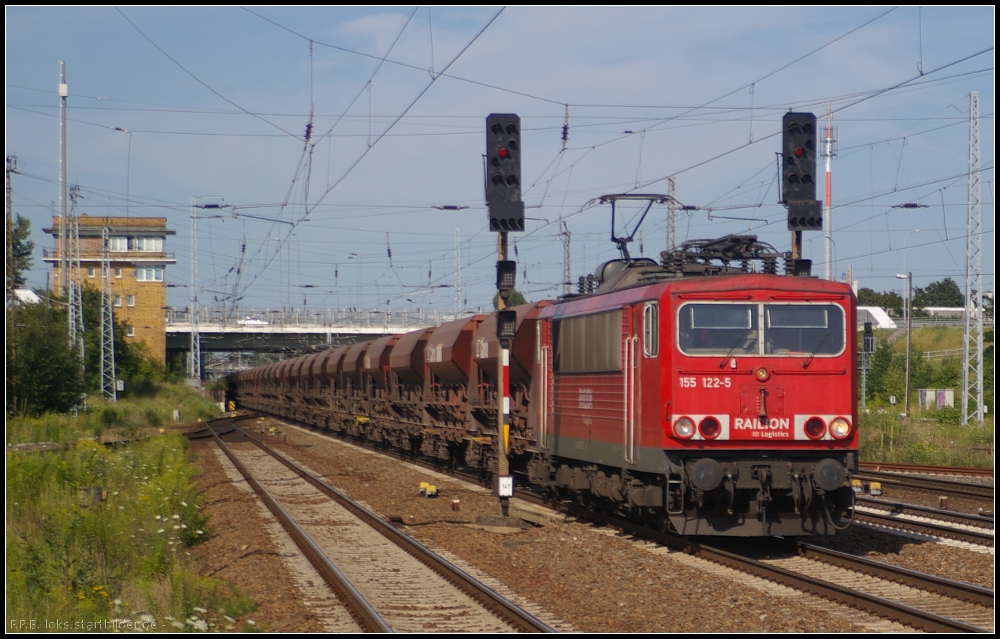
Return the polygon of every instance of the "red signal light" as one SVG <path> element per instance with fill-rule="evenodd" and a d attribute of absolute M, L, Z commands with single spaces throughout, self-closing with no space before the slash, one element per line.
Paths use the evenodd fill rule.
<path fill-rule="evenodd" d="M 826 429 L 826 425 L 823 420 L 817 417 L 813 417 L 806 421 L 804 430 L 808 437 L 815 440 L 821 438 L 825 433 Z"/>
<path fill-rule="evenodd" d="M 505 147 L 501 147 L 498 151 L 498 156 L 502 158 L 504 158 L 508 157 L 509 153 L 508 149 Z"/>
<path fill-rule="evenodd" d="M 704 439 L 714 439 L 720 434 L 721 430 L 720 422 L 715 417 L 707 417 L 702 420 L 699 426 L 699 431 Z"/>
<path fill-rule="evenodd" d="M 805 152 L 803 148 L 801 147 L 796 147 L 794 151 L 794 156 L 799 157 L 803 156 Z"/>

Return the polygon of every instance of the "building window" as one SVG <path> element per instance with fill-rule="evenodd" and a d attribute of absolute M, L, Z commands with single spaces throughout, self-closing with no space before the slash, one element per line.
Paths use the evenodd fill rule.
<path fill-rule="evenodd" d="M 117 267 L 115 268 L 114 269 L 114 277 L 120 279 L 123 277 L 123 270 L 121 267 Z"/>
<path fill-rule="evenodd" d="M 135 307 L 136 304 L 135 295 L 128 295 L 127 298 L 127 305 L 130 307 Z"/>
<path fill-rule="evenodd" d="M 128 250 L 128 240 L 127 236 L 110 236 L 108 242 L 108 247 L 109 251 L 118 252 L 124 252 Z"/>
<path fill-rule="evenodd" d="M 87 270 L 87 275 L 90 279 L 95 277 L 96 271 L 95 267 L 88 267 Z"/>
<path fill-rule="evenodd" d="M 130 337 L 135 337 L 135 329 L 134 327 L 130 325 L 127 329 L 127 336 Z"/>
<path fill-rule="evenodd" d="M 142 282 L 159 282 L 163 281 L 163 266 L 149 266 L 147 267 L 139 267 L 136 271 L 136 280 Z"/>
<path fill-rule="evenodd" d="M 114 298 L 114 306 L 117 307 L 121 307 L 122 305 L 122 299 L 120 295 L 115 295 Z"/>
<path fill-rule="evenodd" d="M 164 239 L 161 237 L 134 237 L 136 238 L 131 238 L 133 242 L 133 250 L 147 252 L 162 252 Z"/>

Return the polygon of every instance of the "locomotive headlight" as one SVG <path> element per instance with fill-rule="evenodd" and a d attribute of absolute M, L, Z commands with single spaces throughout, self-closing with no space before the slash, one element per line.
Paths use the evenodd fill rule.
<path fill-rule="evenodd" d="M 836 439 L 844 439 L 850 434 L 851 426 L 849 422 L 844 418 L 838 417 L 831 422 L 829 428 L 830 434 Z"/>
<path fill-rule="evenodd" d="M 693 434 L 695 430 L 695 424 L 689 417 L 681 417 L 674 422 L 673 429 L 674 434 L 677 438 L 686 439 L 690 438 Z"/>
<path fill-rule="evenodd" d="M 770 372 L 764 367 L 760 367 L 755 370 L 755 376 L 758 381 L 762 382 L 767 380 L 770 376 Z"/>

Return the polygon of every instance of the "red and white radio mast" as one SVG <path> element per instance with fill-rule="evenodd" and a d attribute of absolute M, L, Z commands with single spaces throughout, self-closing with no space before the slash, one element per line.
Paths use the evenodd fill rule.
<path fill-rule="evenodd" d="M 834 140 L 832 124 L 832 112 L 828 103 L 824 139 L 825 143 L 824 154 L 826 161 L 825 191 L 823 220 L 825 236 L 825 279 L 832 280 L 832 203 L 832 158 L 835 154 L 834 147 Z"/>

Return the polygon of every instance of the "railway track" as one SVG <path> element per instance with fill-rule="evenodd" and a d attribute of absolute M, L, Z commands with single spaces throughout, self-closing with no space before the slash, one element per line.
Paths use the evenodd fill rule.
<path fill-rule="evenodd" d="M 859 467 L 861 471 L 888 472 L 918 474 L 945 475 L 976 477 L 994 477 L 994 470 L 990 468 L 948 467 L 890 463 L 876 462 L 860 462 Z"/>
<path fill-rule="evenodd" d="M 867 523 L 891 529 L 902 530 L 935 537 L 950 539 L 993 548 L 995 539 L 993 518 L 919 506 L 911 504 L 890 502 L 866 497 L 858 497 L 858 506 L 855 512 L 855 522 Z"/>
<path fill-rule="evenodd" d="M 890 565 L 801 543 L 794 546 L 786 542 L 784 549 L 760 559 L 751 556 L 760 549 L 734 550 L 655 532 L 645 527 L 616 519 L 606 519 L 603 523 L 619 528 L 637 538 L 664 544 L 717 564 L 884 618 L 918 630 L 933 632 L 994 632 L 994 591 L 908 570 Z"/>
<path fill-rule="evenodd" d="M 223 433 L 212 435 L 294 539 L 301 550 L 347 607 L 360 630 L 373 632 L 552 632 L 551 628 L 508 601 L 334 489 L 241 430 L 235 429 L 231 420 L 216 420 L 210 427 Z"/>
<path fill-rule="evenodd" d="M 994 497 L 994 489 L 992 485 L 979 484 L 892 472 L 861 470 L 852 477 L 867 483 L 876 482 L 886 485 L 891 485 L 907 489 L 917 490 L 949 495 L 993 501 Z"/>
<path fill-rule="evenodd" d="M 900 583 L 901 577 L 885 577 L 884 574 L 905 573 L 891 566 L 858 560 L 858 567 L 833 566 L 828 559 L 816 557 L 822 550 L 801 551 L 807 559 L 798 556 L 798 551 L 785 551 L 784 556 L 765 560 L 756 560 L 751 557 L 674 538 L 669 539 L 645 527 L 614 519 L 597 517 L 590 511 L 577 511 L 563 503 L 566 511 L 580 518 L 608 525 L 659 545 L 672 545 L 711 562 L 790 587 L 801 592 L 809 593 L 920 630 L 962 632 L 989 632 L 993 630 L 993 590 L 971 587 L 972 595 L 939 591 L 948 580 L 928 578 L 931 582 Z M 947 586 L 962 589 L 964 585 L 951 581 Z M 848 559 L 837 558 L 841 564 Z M 922 605 L 934 601 L 929 607 Z"/>

